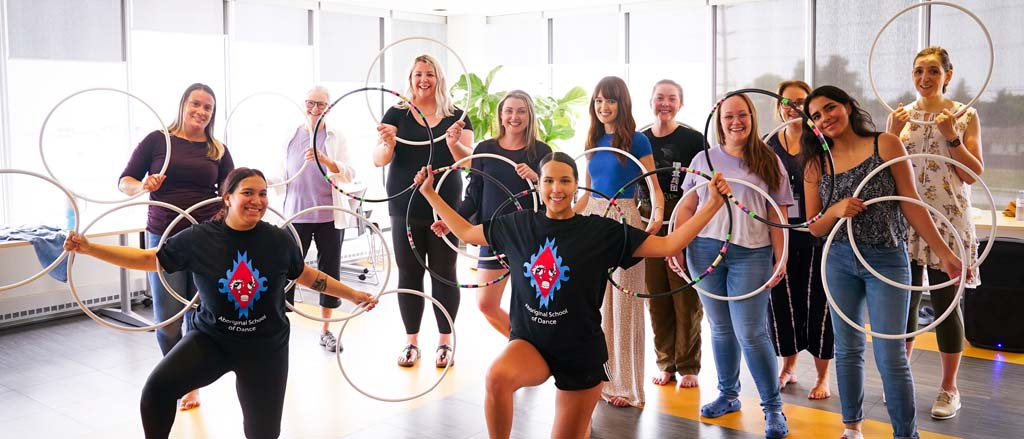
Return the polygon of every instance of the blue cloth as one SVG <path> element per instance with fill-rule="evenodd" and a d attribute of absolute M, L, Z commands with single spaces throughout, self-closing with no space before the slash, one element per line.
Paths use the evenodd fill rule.
<path fill-rule="evenodd" d="M 625 183 L 645 172 L 631 160 L 625 158 L 620 154 L 608 151 L 602 151 L 592 154 L 588 163 L 588 171 L 591 178 L 591 184 L 593 188 L 612 197 Z M 637 159 L 652 155 L 651 143 L 643 133 L 633 133 L 633 143 L 629 152 Z M 598 147 L 611 147 L 612 134 L 604 134 L 597 143 Z M 635 186 L 625 189 L 620 198 L 627 199 L 634 197 Z M 593 196 L 601 198 L 595 194 Z"/>
<path fill-rule="evenodd" d="M 4 226 L 0 227 L 0 241 L 26 241 L 31 242 L 42 267 L 47 267 L 63 253 L 63 247 L 67 234 L 64 230 L 56 227 L 41 225 L 39 226 L 20 226 L 14 227 Z M 65 258 L 48 273 L 52 278 L 62 282 L 67 282 L 67 258 Z"/>

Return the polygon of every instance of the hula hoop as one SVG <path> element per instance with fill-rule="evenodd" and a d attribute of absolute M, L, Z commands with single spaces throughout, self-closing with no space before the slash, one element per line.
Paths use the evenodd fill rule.
<path fill-rule="evenodd" d="M 184 212 L 179 214 L 165 229 L 155 249 L 159 250 L 168 237 L 170 232 L 183 217 L 187 216 L 190 221 L 194 224 L 198 224 L 190 214 L 195 210 L 206 205 L 217 202 L 223 202 L 222 197 L 214 197 L 197 203 L 184 210 Z M 182 303 L 188 305 L 193 302 L 183 298 L 174 288 L 170 286 L 164 275 L 164 271 L 160 268 L 159 261 L 157 261 L 158 270 L 156 271 L 158 278 L 170 296 Z M 287 224 L 297 245 L 301 245 L 301 240 L 296 230 L 293 225 Z M 281 213 L 269 206 L 268 205 L 267 210 L 275 214 L 283 219 L 286 219 Z M 287 290 L 293 286 L 296 280 L 292 279 L 285 285 L 284 290 Z M 194 303 L 191 307 L 198 307 Z M 196 298 L 200 295 L 196 293 Z"/>
<path fill-rule="evenodd" d="M 596 147 L 584 151 L 575 157 L 573 161 L 577 161 L 584 156 L 593 153 L 604 151 L 614 152 L 624 156 L 637 165 L 642 175 L 647 172 L 645 167 L 639 159 L 628 152 L 614 147 Z M 655 187 L 659 184 L 654 177 L 648 174 L 646 178 L 653 214 L 654 201 L 653 196 L 655 192 Z M 617 190 L 613 196 L 615 198 L 622 194 L 629 186 L 625 185 Z M 650 223 L 651 219 L 641 217 L 642 222 Z M 589 167 L 589 161 L 592 160 L 588 155 L 588 169 Z M 599 192 L 594 191 L 592 192 L 600 194 Z"/>
<path fill-rule="evenodd" d="M 64 192 L 71 204 L 74 214 L 74 231 L 78 233 L 80 222 L 80 211 L 75 196 L 71 191 L 54 179 L 35 172 L 16 169 L 0 169 L 0 174 L 20 174 L 35 177 L 41 179 L 54 185 L 59 189 Z M 34 275 L 21 281 L 6 285 L 0 286 L 0 292 L 20 287 L 32 282 L 53 270 L 58 265 L 68 256 L 68 252 L 64 249 L 57 258 L 50 264 Z"/>
<path fill-rule="evenodd" d="M 821 258 L 821 275 L 824 292 L 829 303 L 837 316 L 854 328 L 861 332 L 874 337 L 893 340 L 910 338 L 931 330 L 936 327 L 950 315 L 957 308 L 965 288 L 966 282 L 960 282 L 954 297 L 949 307 L 930 324 L 916 331 L 903 334 L 884 334 L 869 330 L 865 327 L 858 324 L 848 317 L 838 306 L 828 286 L 826 264 L 827 257 L 831 246 L 840 226 L 845 221 L 849 223 L 848 218 L 842 217 L 836 224 L 830 233 L 823 247 L 823 252 Z M 951 222 L 935 208 L 917 199 L 899 196 L 884 196 L 863 202 L 865 206 L 884 201 L 904 201 L 922 206 L 939 216 L 950 229 L 956 231 Z M 962 241 L 958 238 L 956 242 L 960 251 L 961 261 L 966 257 L 966 251 Z M 960 279 L 966 279 L 968 266 L 962 263 Z M 851 239 L 851 248 L 854 243 Z M 858 253 L 858 259 L 862 260 Z"/>
<path fill-rule="evenodd" d="M 704 137 L 706 141 L 712 119 L 724 101 L 738 94 L 752 93 L 766 95 L 779 100 L 781 104 L 786 105 L 800 114 L 803 121 L 819 140 L 828 162 L 828 168 L 832 177 L 834 177 L 834 164 L 832 154 L 825 137 L 812 120 L 806 116 L 802 109 L 793 104 L 791 100 L 771 91 L 752 88 L 747 88 L 730 92 L 717 101 L 709 114 L 704 127 Z M 732 197 L 731 201 L 747 215 L 756 220 L 772 227 L 788 229 L 798 229 L 805 228 L 824 217 L 825 209 L 801 223 L 793 224 L 772 222 L 757 215 L 739 203 L 737 199 Z M 828 196 L 822 206 L 828 206 L 835 194 L 835 179 L 832 178 Z M 709 152 L 709 148 L 704 148 L 704 156 L 713 175 L 714 171 Z M 787 120 L 782 126 L 792 122 Z M 780 216 L 781 219 L 787 216 Z"/>
<path fill-rule="evenodd" d="M 312 144 L 316 145 L 316 137 L 320 127 L 323 123 L 324 117 L 335 106 L 343 99 L 353 94 L 368 91 L 379 91 L 391 94 L 403 100 L 425 121 L 425 116 L 420 109 L 408 99 L 396 92 L 382 87 L 362 87 L 350 91 L 335 99 L 324 111 L 318 119 L 314 127 L 311 139 Z M 333 188 L 343 195 L 363 203 L 385 202 L 402 196 L 416 187 L 411 184 L 407 188 L 393 195 L 384 198 L 376 199 L 370 199 L 360 196 L 356 196 L 351 194 L 332 181 L 322 163 L 317 148 L 313 148 L 314 158 L 318 169 L 326 182 Z M 432 137 L 431 127 L 424 125 L 429 141 L 430 148 L 428 154 L 428 159 L 424 166 L 428 165 L 432 163 L 434 145 L 435 141 Z"/>
<path fill-rule="evenodd" d="M 457 166 L 464 162 L 477 158 L 491 158 L 500 160 L 510 165 L 514 168 L 518 164 L 511 160 L 498 154 L 484 153 L 470 155 L 454 162 L 453 165 L 443 172 L 435 185 L 435 189 L 439 190 L 447 177 Z M 484 260 L 488 261 L 499 259 L 495 255 L 483 257 L 471 253 L 458 247 L 450 241 L 446 235 L 442 235 L 441 238 L 451 249 L 465 256 L 478 260 Z M 528 189 L 534 194 L 532 199 L 534 208 L 534 212 L 538 212 L 538 200 L 536 195 L 534 183 L 528 179 L 524 179 L 527 183 Z M 435 208 L 432 212 L 435 221 L 440 219 Z"/>
<path fill-rule="evenodd" d="M 424 36 L 410 36 L 395 41 L 382 48 L 374 58 L 368 70 L 364 85 L 365 88 L 369 88 L 370 78 L 374 68 L 384 53 L 389 49 L 397 44 L 412 40 L 422 40 L 435 43 L 443 47 L 456 57 L 463 71 L 463 76 L 467 78 L 467 89 L 466 98 L 459 121 L 463 121 L 470 107 L 472 94 L 472 84 L 468 79 L 469 75 L 468 71 L 461 57 L 448 45 L 436 39 Z M 443 134 L 429 141 L 409 141 L 401 138 L 396 135 L 395 140 L 413 146 L 433 145 L 433 143 L 445 140 L 445 134 Z M 371 103 L 368 97 L 366 99 L 368 108 L 372 118 L 378 126 L 381 123 L 375 113 Z M 427 120 L 419 110 L 417 110 L 425 124 L 423 125 L 428 125 Z M 432 132 L 428 137 L 432 137 Z"/>
<path fill-rule="evenodd" d="M 184 316 L 187 311 L 198 303 L 200 295 L 196 294 L 190 302 L 177 313 L 164 321 L 147 326 L 139 327 L 116 324 L 102 319 L 93 312 L 81 299 L 75 286 L 73 278 L 73 266 L 76 254 L 72 252 L 69 257 L 67 268 L 67 283 L 73 299 L 88 317 L 101 325 L 111 329 L 120 330 L 128 332 L 146 332 L 164 327 Z M 87 231 L 102 218 L 111 213 L 124 208 L 139 205 L 149 205 L 167 208 L 193 220 L 190 215 L 178 207 L 164 202 L 148 200 L 140 200 L 116 206 L 98 216 L 83 229 L 81 233 L 83 237 Z M 156 261 L 158 272 L 161 272 L 158 257 Z"/>
<path fill-rule="evenodd" d="M 978 16 L 966 8 L 957 4 L 941 1 L 929 1 L 925 2 L 912 4 L 899 11 L 885 23 L 875 36 L 868 54 L 868 78 L 873 93 L 880 103 L 891 113 L 895 111 L 880 95 L 873 77 L 873 57 L 875 49 L 881 35 L 893 21 L 905 13 L 915 8 L 926 6 L 946 6 L 957 9 L 966 14 L 976 22 L 983 32 L 988 42 L 990 53 L 987 76 L 982 86 L 971 100 L 953 115 L 954 120 L 959 117 L 979 99 L 988 86 L 992 75 L 994 60 L 994 45 L 990 34 L 987 28 Z M 925 121 L 912 119 L 908 122 L 920 125 L 934 125 L 936 121 Z"/>
<path fill-rule="evenodd" d="M 55 181 L 59 181 L 50 168 L 44 151 L 43 142 L 49 120 L 59 107 L 67 101 L 74 97 L 85 93 L 97 91 L 109 91 L 122 94 L 126 96 L 134 99 L 143 104 L 146 108 L 150 110 L 157 119 L 160 127 L 165 127 L 166 125 L 155 110 L 147 103 L 140 98 L 126 91 L 110 88 L 98 87 L 100 88 L 88 88 L 71 94 L 59 101 L 49 112 L 46 116 L 40 129 L 38 146 L 43 166 L 46 171 Z M 102 204 L 113 204 L 120 203 L 131 200 L 147 192 L 143 190 L 135 194 L 122 199 L 106 200 L 91 198 L 67 189 L 66 191 L 81 199 L 92 202 Z M 169 165 L 172 147 L 169 131 L 162 128 L 161 131 L 164 135 L 166 146 L 164 161 L 161 169 L 158 174 L 164 175 Z"/>
<path fill-rule="evenodd" d="M 857 197 L 868 181 L 886 168 L 896 163 L 917 158 L 936 160 L 951 164 L 963 170 L 975 179 L 984 188 L 992 206 L 996 206 L 994 198 L 987 184 L 973 171 L 965 165 L 949 157 L 933 154 L 912 154 L 895 158 L 887 161 L 870 172 L 854 190 L 852 197 Z M 855 255 L 860 262 L 872 275 L 887 284 L 897 288 L 915 291 L 926 291 L 944 288 L 954 284 L 957 279 L 952 279 L 936 285 L 922 286 L 916 286 L 904 284 L 894 281 L 873 269 L 863 258 L 856 244 L 853 240 L 853 229 L 852 222 L 847 221 L 847 231 L 851 246 Z M 996 238 L 998 217 L 997 212 L 992 210 L 992 220 L 988 242 L 974 265 L 969 265 L 970 269 L 978 268 L 988 255 Z M 958 229 L 950 227 L 950 231 L 955 233 L 955 241 L 963 241 Z M 950 222 L 946 219 L 945 224 L 951 226 Z M 931 212 L 939 212 L 932 208 Z"/>
<path fill-rule="evenodd" d="M 347 213 L 366 223 L 372 233 L 381 239 L 381 242 L 387 243 L 382 233 L 376 225 L 363 215 L 343 207 L 328 205 L 307 208 L 296 213 L 287 219 L 280 227 L 287 227 L 291 226 L 294 220 L 299 217 L 313 211 L 326 210 L 332 210 Z M 285 300 L 286 307 L 297 314 L 312 320 L 320 322 L 327 323 L 346 321 L 359 315 L 365 312 L 365 308 L 356 306 L 356 311 L 348 314 L 347 316 L 335 318 L 324 318 L 306 313 Z M 385 275 L 382 282 L 380 282 L 380 289 L 374 298 L 378 298 L 383 292 L 389 281 L 391 273 L 391 264 L 387 263 L 385 270 Z M 383 245 L 388 262 L 392 260 L 391 252 L 387 245 Z"/>
<path fill-rule="evenodd" d="M 247 101 L 252 98 L 259 96 L 272 96 L 284 99 L 293 104 L 305 120 L 305 112 L 302 106 L 291 98 L 281 93 L 266 91 L 261 91 L 249 95 L 238 102 L 229 113 L 225 121 L 224 136 L 224 144 L 229 143 L 230 123 L 235 112 Z M 283 181 L 276 183 L 268 184 L 268 188 L 281 186 L 285 186 L 293 181 L 306 169 L 309 162 L 305 160 L 300 168 L 295 174 Z M 314 147 L 312 132 L 310 134 L 310 147 Z"/>
<path fill-rule="evenodd" d="M 729 230 L 726 235 L 727 239 L 720 250 L 719 255 L 707 269 L 698 277 L 684 285 L 664 292 L 656 293 L 642 293 L 625 288 L 616 283 L 613 278 L 608 279 L 613 287 L 631 296 L 639 298 L 657 298 L 670 296 L 683 291 L 697 283 L 714 269 L 720 263 L 724 256 L 731 240 L 732 235 L 733 217 L 730 209 L 728 216 L 729 226 Z M 640 179 L 645 177 L 649 174 L 655 174 L 663 172 L 670 172 L 691 173 L 703 177 L 708 181 L 712 177 L 698 170 L 680 166 L 678 167 L 666 167 L 657 169 L 646 173 L 633 179 L 624 185 L 628 187 Z M 677 217 L 677 213 L 682 204 L 680 201 L 675 206 L 670 215 L 670 221 L 668 227 L 669 232 L 674 228 L 674 224 Z"/>
<path fill-rule="evenodd" d="M 774 136 L 781 131 L 791 124 L 800 122 L 803 120 L 798 118 L 799 119 L 792 119 L 784 121 L 762 137 L 762 141 L 766 143 Z"/>
<path fill-rule="evenodd" d="M 446 308 L 436 299 L 431 296 L 415 290 L 405 289 L 400 288 L 383 292 L 377 297 L 389 294 L 399 294 L 397 293 L 416 295 L 427 299 L 433 302 L 434 306 L 438 307 L 447 320 L 452 329 L 451 336 L 451 346 L 452 350 L 451 355 L 442 372 L 435 383 L 425 390 L 410 396 L 393 398 L 378 396 L 369 392 L 355 384 L 346 372 L 341 359 L 342 349 L 336 350 L 336 360 L 339 368 L 345 380 L 357 391 L 367 397 L 375 400 L 387 402 L 401 402 L 411 400 L 423 396 L 436 388 L 448 373 L 453 362 L 454 356 L 456 352 L 456 337 L 453 320 Z M 345 320 L 339 329 L 337 337 L 340 340 L 350 320 Z"/>
<path fill-rule="evenodd" d="M 692 282 L 692 287 L 699 293 L 710 298 L 727 301 L 736 301 L 748 299 L 767 289 L 771 280 L 780 275 L 782 270 L 785 266 L 788 258 L 789 240 L 788 229 L 783 228 L 783 260 L 776 263 L 776 267 L 771 277 L 760 287 L 746 294 L 735 296 L 725 296 L 711 293 L 700 288 L 695 284 L 705 277 L 724 257 L 726 251 L 724 245 L 719 255 L 707 271 L 692 281 L 684 269 L 681 273 L 681 277 L 688 282 Z M 726 182 L 740 184 L 749 187 L 762 196 L 771 204 L 780 218 L 784 218 L 784 213 L 770 195 L 758 186 L 745 180 L 726 178 Z M 685 199 L 690 193 L 703 186 L 709 185 L 710 180 L 700 182 L 685 192 L 681 199 Z M 727 198 L 735 199 L 731 192 Z M 674 215 L 670 224 L 674 224 Z M 709 197 L 715 195 L 709 193 Z"/>
<path fill-rule="evenodd" d="M 417 247 L 414 241 L 412 230 L 409 220 L 411 214 L 412 202 L 418 191 L 414 191 L 410 198 L 410 201 L 407 207 L 406 222 L 406 235 L 413 254 L 414 258 L 432 278 L 437 280 L 446 285 L 458 288 L 480 288 L 495 284 L 502 281 L 510 275 L 510 269 L 502 258 L 497 258 L 498 262 L 507 270 L 494 279 L 490 281 L 480 284 L 463 284 L 447 279 L 433 271 L 426 263 L 421 255 L 416 251 Z M 468 167 L 451 165 L 446 167 L 432 170 L 432 174 L 436 175 L 446 169 L 449 171 L 455 169 L 478 174 L 488 179 L 504 192 L 505 192 L 515 205 L 517 210 L 523 210 L 516 197 L 507 187 L 494 177 L 482 171 Z"/>

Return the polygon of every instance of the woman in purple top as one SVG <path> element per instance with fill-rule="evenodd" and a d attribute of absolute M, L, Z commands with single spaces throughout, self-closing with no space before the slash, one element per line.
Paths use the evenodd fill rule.
<path fill-rule="evenodd" d="M 159 174 L 166 152 L 163 133 L 159 130 L 150 133 L 135 149 L 119 180 L 118 188 L 123 193 L 133 195 L 141 191 L 150 192 L 150 200 L 164 202 L 186 209 L 201 201 L 218 196 L 219 184 L 235 166 L 225 145 L 213 136 L 216 111 L 216 99 L 211 87 L 197 82 L 189 86 L 181 97 L 177 118 L 167 129 L 171 137 L 172 149 L 169 166 L 164 174 Z M 154 306 L 154 320 L 163 321 L 178 313 L 184 305 L 169 295 L 155 273 L 147 273 Z M 177 214 L 167 209 L 151 206 L 148 211 L 146 231 L 147 248 L 156 247 L 163 233 Z M 157 340 L 162 352 L 165 356 L 182 337 L 180 320 L 157 330 Z M 190 272 L 180 271 L 175 273 L 164 273 L 169 285 L 190 299 L 196 290 Z M 191 214 L 198 222 L 207 221 L 221 208 L 215 204 L 197 210 Z M 196 388 L 181 399 L 181 410 L 187 410 L 199 406 L 199 396 Z M 179 232 L 190 224 L 181 220 L 170 235 Z M 191 310 L 184 319 L 191 330 Z"/>
<path fill-rule="evenodd" d="M 348 207 L 347 198 L 340 194 L 325 182 L 315 167 L 313 151 L 311 144 L 310 134 L 331 101 L 328 90 L 321 86 L 316 86 L 307 92 L 305 102 L 306 124 L 297 127 L 284 152 L 285 160 L 281 162 L 280 177 L 287 179 L 300 174 L 284 188 L 284 213 L 288 218 L 305 209 L 316 206 L 335 206 Z M 311 212 L 297 218 L 293 223 L 300 237 L 303 255 L 307 252 L 313 240 L 317 245 L 317 268 L 335 279 L 339 277 L 342 242 L 344 238 L 344 228 L 348 226 L 349 214 L 325 209 Z M 326 169 L 329 177 L 336 183 L 350 183 L 354 175 L 354 169 L 350 166 L 345 138 L 322 122 L 316 136 L 316 145 L 320 162 Z M 329 318 L 342 302 L 336 297 L 320 293 L 321 317 Z M 329 324 L 324 321 L 318 343 L 328 351 L 333 352 L 337 349 L 337 340 L 329 329 Z M 294 287 L 285 293 L 289 301 L 294 301 Z"/>

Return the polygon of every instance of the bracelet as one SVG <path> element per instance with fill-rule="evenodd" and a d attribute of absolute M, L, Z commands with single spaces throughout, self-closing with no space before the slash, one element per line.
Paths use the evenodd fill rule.
<path fill-rule="evenodd" d="M 955 139 L 946 141 L 947 145 L 947 147 L 951 148 L 955 148 L 961 146 L 962 142 L 959 136 L 955 138 Z"/>

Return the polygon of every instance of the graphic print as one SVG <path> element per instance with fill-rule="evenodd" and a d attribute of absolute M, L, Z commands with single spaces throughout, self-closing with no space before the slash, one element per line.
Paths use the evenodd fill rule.
<path fill-rule="evenodd" d="M 550 301 L 554 300 L 554 294 L 560 287 L 562 282 L 569 279 L 568 272 L 570 267 L 561 265 L 562 259 L 558 254 L 558 250 L 553 239 L 546 239 L 544 244 L 539 248 L 538 252 L 531 256 L 530 262 L 524 262 L 524 276 L 531 278 L 531 285 L 535 288 L 540 308 L 548 308 Z"/>
<path fill-rule="evenodd" d="M 226 278 L 219 279 L 220 287 L 219 292 L 227 294 L 229 301 L 233 303 L 239 312 L 239 318 L 246 318 L 255 303 L 268 288 L 266 277 L 260 277 L 260 271 L 253 267 L 246 253 L 239 252 L 232 269 L 226 272 Z"/>

